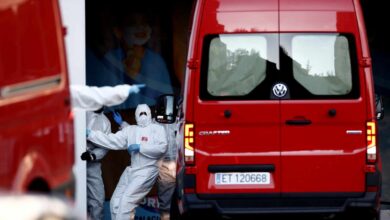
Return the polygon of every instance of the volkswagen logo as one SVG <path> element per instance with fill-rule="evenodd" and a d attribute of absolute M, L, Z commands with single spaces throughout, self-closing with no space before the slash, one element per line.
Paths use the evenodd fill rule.
<path fill-rule="evenodd" d="M 275 96 L 280 98 L 285 96 L 287 92 L 287 86 L 285 84 L 281 83 L 278 83 L 274 85 L 272 89 Z"/>

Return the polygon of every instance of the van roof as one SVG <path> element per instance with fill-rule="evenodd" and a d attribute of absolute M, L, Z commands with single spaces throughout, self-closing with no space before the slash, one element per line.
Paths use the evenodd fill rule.
<path fill-rule="evenodd" d="M 307 10 L 314 11 L 312 10 L 331 11 L 353 11 L 354 9 L 353 0 L 293 0 L 295 1 L 287 0 L 262 0 L 258 1 L 248 0 L 206 0 L 206 11 L 226 12 L 241 11 L 273 11 L 278 10 L 279 6 L 281 11 L 297 11 L 295 10 L 303 11 Z"/>
<path fill-rule="evenodd" d="M 258 1 L 250 0 L 204 0 L 204 21 L 202 21 L 204 26 L 204 33 L 211 34 L 223 33 L 252 32 L 332 32 L 357 33 L 356 15 L 354 3 L 358 2 L 358 0 L 296 0 L 292 1 L 288 0 L 262 0 Z"/>

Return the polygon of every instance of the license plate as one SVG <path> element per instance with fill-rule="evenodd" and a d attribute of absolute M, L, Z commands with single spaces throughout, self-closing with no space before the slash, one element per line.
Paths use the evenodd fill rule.
<path fill-rule="evenodd" d="M 215 184 L 218 185 L 240 185 L 240 184 L 244 185 L 253 184 L 270 184 L 270 173 L 268 172 L 232 172 L 230 173 L 215 173 Z"/>

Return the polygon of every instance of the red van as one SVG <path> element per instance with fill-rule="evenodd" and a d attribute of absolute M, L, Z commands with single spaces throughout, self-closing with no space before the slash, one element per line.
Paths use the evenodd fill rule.
<path fill-rule="evenodd" d="M 374 87 L 371 69 L 371 59 L 359 0 L 257 0 L 199 0 L 195 7 L 182 104 L 179 110 L 180 128 L 178 135 L 179 152 L 178 169 L 178 202 L 181 212 L 203 209 L 212 209 L 221 214 L 262 213 L 340 213 L 349 210 L 362 212 L 360 219 L 379 219 L 381 183 L 381 161 L 377 144 L 377 137 Z"/>
<path fill-rule="evenodd" d="M 74 188 L 74 180 L 72 170 L 74 157 L 73 122 L 71 111 L 64 43 L 64 31 L 62 27 L 58 2 L 53 0 L 11 0 L 0 2 L 0 151 L 0 191 L 23 192 L 33 191 L 48 192 L 61 192 L 61 194 L 71 195 Z"/>

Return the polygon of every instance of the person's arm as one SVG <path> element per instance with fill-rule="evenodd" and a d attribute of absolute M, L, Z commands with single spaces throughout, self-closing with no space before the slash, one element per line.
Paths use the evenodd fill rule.
<path fill-rule="evenodd" d="M 167 149 L 167 139 L 166 135 L 165 130 L 162 126 L 159 126 L 159 127 L 153 135 L 153 143 L 151 144 L 141 144 L 139 152 L 145 156 L 154 159 L 158 159 L 162 157 L 166 151 Z"/>
<path fill-rule="evenodd" d="M 123 121 L 119 127 L 120 130 L 122 130 L 127 127 L 131 125 L 125 121 Z"/>
<path fill-rule="evenodd" d="M 70 90 L 72 99 L 72 103 L 73 107 L 81 108 L 83 109 L 92 111 L 97 110 L 104 106 L 112 106 L 120 104 L 125 101 L 128 97 L 130 93 L 138 93 L 142 85 L 135 85 L 129 86 L 131 85 L 123 84 L 125 85 L 120 85 L 112 87 L 108 86 L 98 87 L 93 86 L 77 85 L 71 85 Z"/>
<path fill-rule="evenodd" d="M 113 133 L 107 134 L 104 133 L 100 131 L 97 131 L 91 130 L 88 135 L 87 139 L 97 145 L 104 148 L 114 150 L 120 150 L 127 149 L 127 144 L 128 146 L 127 139 L 127 135 L 128 129 L 124 129 L 114 134 Z"/>
<path fill-rule="evenodd" d="M 115 112 L 117 111 L 112 110 L 112 113 L 114 121 L 116 122 L 119 127 L 119 130 L 123 130 L 126 126 L 127 127 L 131 125 L 126 122 L 126 120 L 125 122 L 122 118 L 120 114 L 121 113 Z"/>
<path fill-rule="evenodd" d="M 96 147 L 91 151 L 90 152 L 95 155 L 95 160 L 99 160 L 103 159 L 103 157 L 107 154 L 108 150 L 109 149 L 98 147 Z"/>

